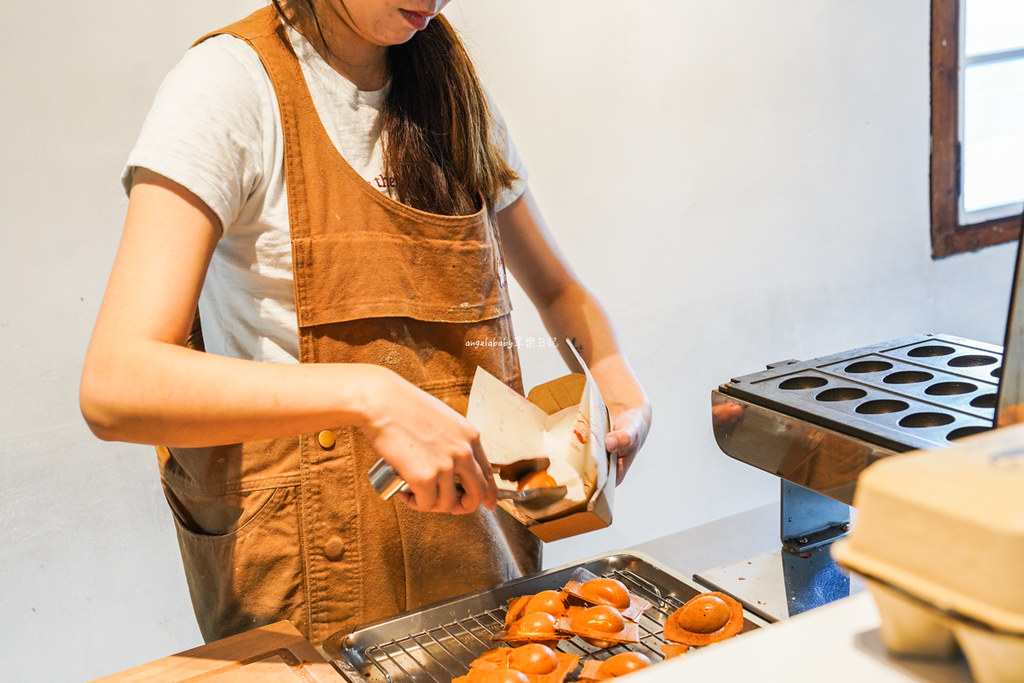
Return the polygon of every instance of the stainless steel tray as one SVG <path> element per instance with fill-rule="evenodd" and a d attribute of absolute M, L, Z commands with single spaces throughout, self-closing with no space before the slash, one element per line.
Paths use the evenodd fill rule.
<path fill-rule="evenodd" d="M 354 683 L 366 681 L 395 683 L 410 681 L 446 682 L 467 673 L 470 662 L 484 652 L 502 644 L 490 640 L 490 636 L 503 629 L 508 599 L 549 589 L 561 589 L 577 567 L 584 567 L 595 574 L 620 580 L 634 593 L 648 600 L 652 605 L 639 620 L 640 643 L 599 649 L 577 638 L 561 641 L 558 649 L 585 658 L 604 659 L 629 649 L 643 653 L 656 663 L 664 659 L 660 647 L 663 643 L 662 626 L 667 617 L 693 596 L 706 591 L 644 555 L 620 553 L 604 555 L 518 579 L 484 590 L 367 625 L 351 633 L 338 633 L 328 638 L 321 648 L 344 676 Z M 746 611 L 743 632 L 765 626 L 767 622 Z M 576 671 L 566 680 L 576 681 Z"/>

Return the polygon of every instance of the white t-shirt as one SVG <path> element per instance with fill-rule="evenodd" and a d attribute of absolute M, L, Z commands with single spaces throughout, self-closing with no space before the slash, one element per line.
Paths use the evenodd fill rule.
<path fill-rule="evenodd" d="M 162 83 L 121 178 L 126 191 L 130 189 L 135 168 L 145 167 L 182 185 L 202 199 L 219 218 L 225 230 L 214 251 L 199 300 L 206 351 L 234 357 L 284 363 L 298 363 L 298 330 L 295 310 L 281 124 L 274 91 L 264 67 L 248 44 L 232 36 L 218 35 L 189 50 Z M 331 68 L 302 36 L 289 27 L 288 32 L 319 115 L 332 142 L 346 160 L 371 185 L 388 192 L 383 176 L 379 113 L 385 91 L 362 91 Z M 506 160 L 520 179 L 500 197 L 496 210 L 502 210 L 523 192 L 527 174 L 506 130 L 503 119 L 492 100 L 495 135 L 506 152 Z"/>

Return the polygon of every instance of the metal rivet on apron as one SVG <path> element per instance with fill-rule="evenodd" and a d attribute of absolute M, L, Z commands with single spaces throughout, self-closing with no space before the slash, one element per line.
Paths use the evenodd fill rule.
<path fill-rule="evenodd" d="M 334 447 L 336 440 L 333 431 L 329 430 L 323 430 L 318 433 L 317 438 L 318 443 L 323 449 L 328 450 Z"/>
<path fill-rule="evenodd" d="M 345 548 L 344 542 L 342 538 L 338 536 L 333 536 L 327 540 L 324 547 L 324 557 L 331 561 L 338 561 L 343 557 Z"/>

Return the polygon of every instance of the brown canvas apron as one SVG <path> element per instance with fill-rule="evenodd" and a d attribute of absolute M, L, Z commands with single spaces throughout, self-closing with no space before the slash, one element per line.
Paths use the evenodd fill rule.
<path fill-rule="evenodd" d="M 162 482 L 175 516 L 190 593 L 204 638 L 208 641 L 285 618 L 318 643 L 335 632 L 500 582 L 539 569 L 539 541 L 503 512 L 483 511 L 468 515 L 417 513 L 398 501 L 381 502 L 370 487 L 367 472 L 378 456 L 356 428 L 327 425 L 324 431 L 295 437 L 209 448 L 160 450 Z M 521 378 L 510 320 L 510 307 L 498 236 L 486 213 L 453 217 L 431 214 L 402 205 L 372 188 L 337 152 L 319 120 L 297 61 L 272 6 L 220 31 L 246 40 L 260 56 L 277 94 L 282 122 L 301 362 L 368 363 L 386 366 L 463 414 L 477 365 L 521 391 Z"/>

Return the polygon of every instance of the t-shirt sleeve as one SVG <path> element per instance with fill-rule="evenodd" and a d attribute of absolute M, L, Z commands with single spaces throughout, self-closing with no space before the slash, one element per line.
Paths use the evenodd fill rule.
<path fill-rule="evenodd" d="M 238 46 L 250 49 L 232 36 L 215 36 L 190 49 L 163 81 L 122 174 L 122 183 L 126 192 L 130 191 L 135 168 L 144 167 L 182 185 L 199 197 L 219 218 L 225 231 L 234 222 L 246 200 L 261 181 L 262 165 L 264 96 L 252 74 L 253 65 L 240 60 Z M 257 57 L 252 53 L 256 65 L 261 68 Z"/>
<path fill-rule="evenodd" d="M 527 186 L 528 176 L 528 171 L 515 146 L 504 118 L 493 98 L 487 92 L 488 104 L 492 120 L 493 136 L 499 149 L 503 152 L 505 160 L 511 169 L 517 173 L 518 177 L 514 182 L 499 195 L 495 211 L 500 211 L 508 206 L 521 196 Z"/>

